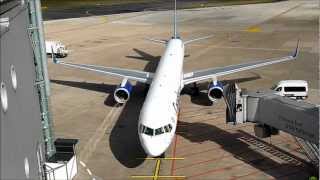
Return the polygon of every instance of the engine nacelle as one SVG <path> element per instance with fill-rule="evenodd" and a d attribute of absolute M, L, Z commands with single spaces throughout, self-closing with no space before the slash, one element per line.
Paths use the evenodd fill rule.
<path fill-rule="evenodd" d="M 115 101 L 121 104 L 122 104 L 128 101 L 130 97 L 130 95 L 132 91 L 133 87 L 127 79 L 124 79 L 117 89 L 114 92 L 114 97 Z"/>
<path fill-rule="evenodd" d="M 208 96 L 209 100 L 211 100 L 213 102 L 217 100 L 217 99 L 221 99 L 223 95 L 223 86 L 221 82 L 217 81 L 213 81 L 213 82 L 209 84 L 208 91 Z"/>

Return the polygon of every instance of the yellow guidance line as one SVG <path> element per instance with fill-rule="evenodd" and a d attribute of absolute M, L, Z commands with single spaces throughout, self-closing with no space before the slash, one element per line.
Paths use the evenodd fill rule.
<path fill-rule="evenodd" d="M 149 178 L 147 179 L 151 178 L 154 178 L 154 176 L 131 176 L 131 178 L 144 179 Z"/>
<path fill-rule="evenodd" d="M 149 157 L 151 158 L 138 158 L 136 159 L 152 160 L 156 160 L 156 164 L 153 176 L 147 175 L 139 175 L 131 176 L 131 178 L 138 179 L 150 179 L 157 180 L 163 178 L 168 179 L 172 178 L 173 179 L 184 179 L 187 177 L 183 176 L 169 176 L 171 175 L 165 176 L 167 175 L 163 176 L 159 175 L 160 169 L 161 160 L 182 160 L 185 158 L 173 158 L 169 157 L 163 158 L 153 158 Z"/>
<path fill-rule="evenodd" d="M 262 31 L 260 27 L 254 26 L 252 27 L 250 27 L 246 30 L 249 32 L 253 32 L 253 33 L 257 32 L 261 32 Z"/>
<path fill-rule="evenodd" d="M 149 157 L 151 158 L 139 158 L 137 159 L 151 160 L 160 160 L 158 159 L 163 160 L 184 160 L 184 158 L 174 158 L 170 157 L 162 158 L 153 158 Z"/>
<path fill-rule="evenodd" d="M 162 159 L 157 159 L 156 161 L 156 165 L 154 175 L 153 180 L 157 180 L 159 175 L 161 160 Z"/>

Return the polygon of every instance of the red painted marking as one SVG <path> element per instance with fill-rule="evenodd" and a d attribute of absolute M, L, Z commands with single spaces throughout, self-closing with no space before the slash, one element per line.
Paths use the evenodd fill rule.
<path fill-rule="evenodd" d="M 177 139 L 178 139 L 177 135 L 175 135 L 175 139 L 173 149 L 172 157 L 175 158 L 176 156 L 176 151 Z M 173 159 L 171 165 L 171 176 L 175 175 L 174 174 L 175 166 L 175 159 Z"/>
<path fill-rule="evenodd" d="M 176 133 L 175 135 L 175 139 L 173 148 L 172 157 L 175 158 L 176 156 L 176 150 L 178 139 L 178 137 Z M 171 175 L 172 177 L 174 173 L 175 163 L 175 159 L 172 160 L 171 169 Z M 176 132 L 178 127 L 180 115 L 180 110 L 179 108 L 178 117 L 176 130 Z"/>

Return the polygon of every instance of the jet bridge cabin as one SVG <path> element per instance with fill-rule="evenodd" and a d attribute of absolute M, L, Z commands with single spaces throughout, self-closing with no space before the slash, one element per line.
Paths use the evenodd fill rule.
<path fill-rule="evenodd" d="M 274 134 L 277 134 L 278 130 L 284 131 L 294 136 L 308 141 L 314 144 L 319 144 L 319 106 L 302 101 L 298 101 L 285 97 L 274 94 L 277 92 L 271 90 L 251 92 L 239 89 L 235 84 L 232 85 L 228 85 L 225 89 L 225 98 L 227 105 L 227 122 L 236 124 L 239 123 L 251 122 L 256 123 L 255 130 L 256 135 L 260 137 L 268 137 Z"/>

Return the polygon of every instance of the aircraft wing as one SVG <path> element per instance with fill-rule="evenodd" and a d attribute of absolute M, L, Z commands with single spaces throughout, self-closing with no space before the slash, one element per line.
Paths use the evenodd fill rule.
<path fill-rule="evenodd" d="M 57 60 L 53 55 L 53 59 L 54 63 L 64 65 L 73 68 L 85 70 L 103 74 L 117 77 L 131 79 L 129 80 L 134 80 L 140 82 L 149 84 L 152 82 L 153 74 L 153 73 L 135 70 L 124 69 L 111 67 L 98 66 L 94 65 L 82 64 L 78 64 L 68 63 L 63 61 Z"/>
<path fill-rule="evenodd" d="M 297 46 L 293 54 L 285 57 L 269 59 L 256 61 L 240 64 L 227 66 L 225 67 L 220 67 L 196 71 L 184 74 L 184 80 L 183 80 L 185 85 L 196 82 L 221 76 L 230 74 L 242 71 L 261 67 L 269 65 L 288 61 L 295 60 L 298 54 L 298 43 Z"/>

